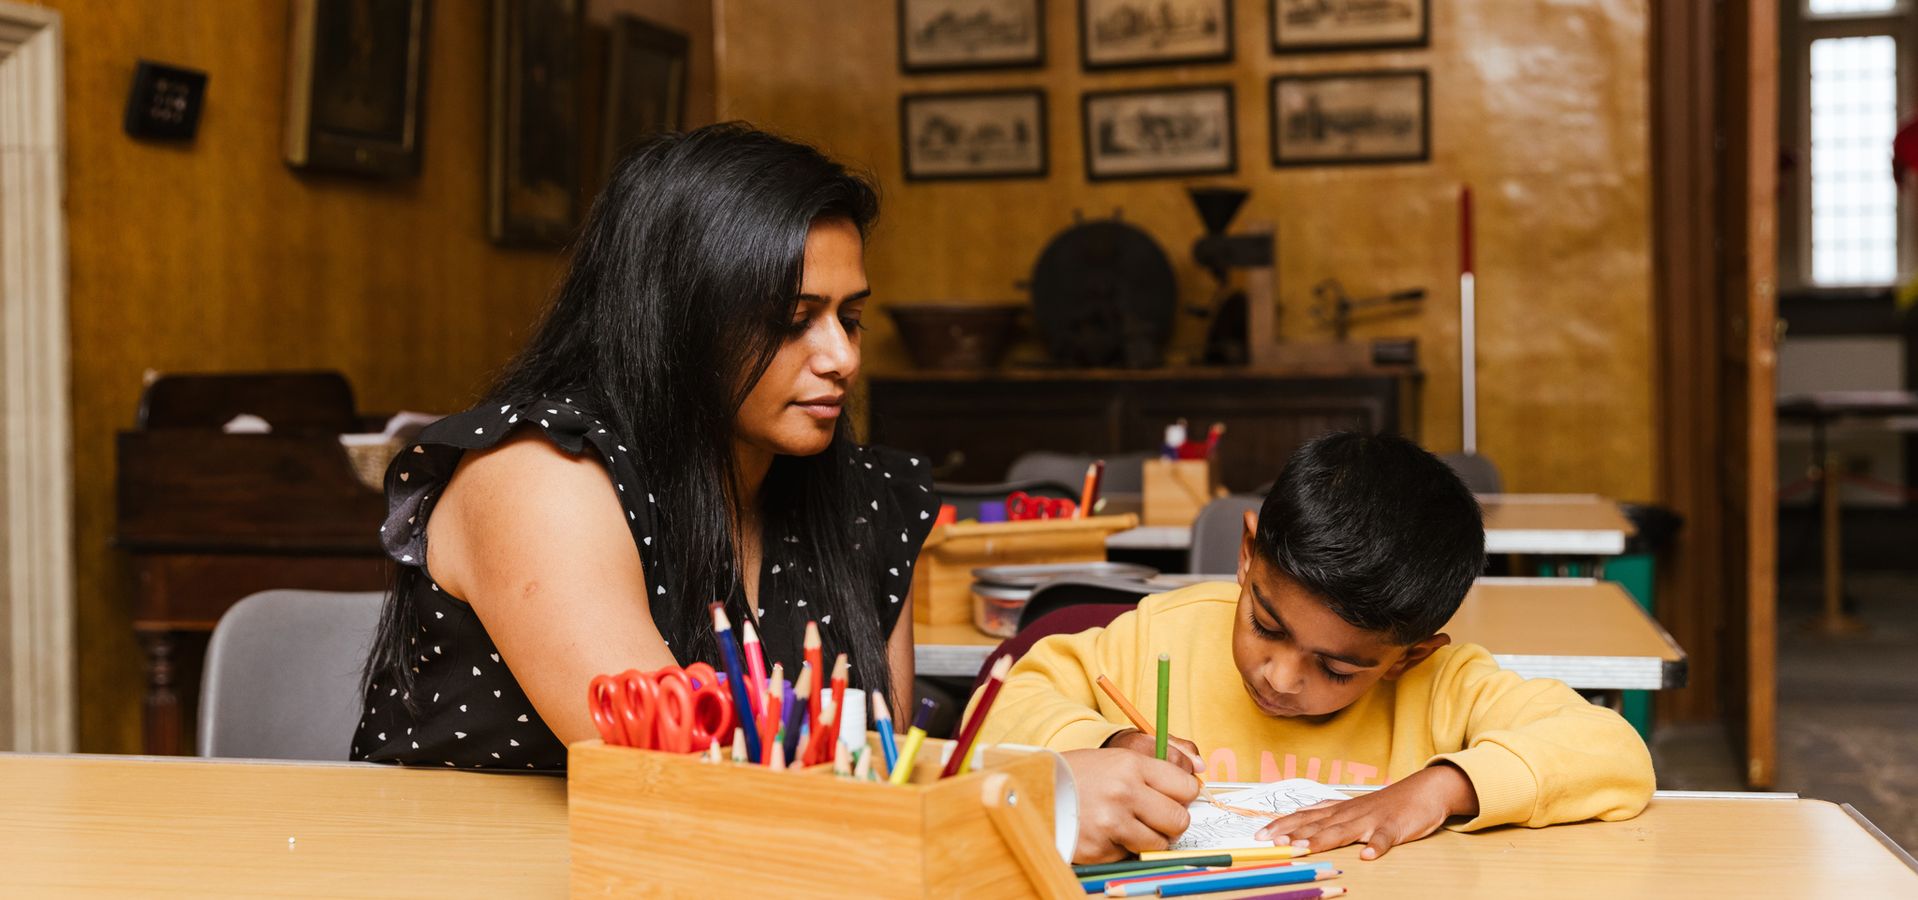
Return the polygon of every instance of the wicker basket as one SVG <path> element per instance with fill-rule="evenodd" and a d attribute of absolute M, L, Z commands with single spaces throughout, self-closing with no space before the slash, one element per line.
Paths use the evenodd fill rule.
<path fill-rule="evenodd" d="M 371 490 L 383 492 L 385 474 L 393 459 L 403 448 L 406 442 L 400 438 L 374 434 L 370 435 L 342 435 L 340 439 L 356 476 L 360 482 Z"/>

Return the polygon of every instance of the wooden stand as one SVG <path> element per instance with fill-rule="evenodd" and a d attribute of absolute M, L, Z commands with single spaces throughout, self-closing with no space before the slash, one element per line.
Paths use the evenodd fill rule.
<path fill-rule="evenodd" d="M 824 766 L 793 772 L 606 745 L 596 739 L 569 747 L 568 798 L 571 863 L 570 893 L 575 896 L 713 896 L 717 894 L 792 897 L 978 897 L 1076 900 L 1086 895 L 1054 847 L 1055 754 L 989 748 L 985 768 L 944 780 L 937 778 L 949 741 L 927 740 L 907 786 L 835 778 Z"/>
<path fill-rule="evenodd" d="M 914 621 L 922 625 L 971 624 L 971 590 L 973 569 L 992 566 L 1106 561 L 1105 541 L 1110 534 L 1138 527 L 1138 516 L 1120 515 L 1070 519 L 1052 519 L 994 523 L 958 523 L 935 528 L 926 539 L 914 568 L 913 589 Z"/>
<path fill-rule="evenodd" d="M 1191 526 L 1207 503 L 1226 493 L 1219 483 L 1217 468 L 1210 460 L 1146 460 L 1143 469 L 1144 503 L 1142 521 L 1146 526 Z"/>

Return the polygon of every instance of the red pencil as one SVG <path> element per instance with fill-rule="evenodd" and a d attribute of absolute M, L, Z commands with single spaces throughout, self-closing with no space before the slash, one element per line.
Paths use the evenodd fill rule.
<path fill-rule="evenodd" d="M 809 621 L 806 626 L 803 647 L 804 662 L 808 664 L 813 687 L 809 701 L 808 714 L 812 729 L 815 733 L 819 727 L 820 706 L 823 693 L 823 651 L 819 628 L 816 621 Z"/>
<path fill-rule="evenodd" d="M 957 739 L 954 754 L 948 761 L 941 775 L 942 778 L 955 776 L 962 769 L 978 730 L 1003 684 L 1012 661 L 1011 656 L 1007 655 L 999 658 L 994 664 L 982 695 L 971 716 L 964 725 Z"/>
<path fill-rule="evenodd" d="M 831 685 L 833 706 L 836 711 L 843 711 L 843 702 L 849 679 L 849 661 L 846 654 L 842 653 L 837 655 L 831 677 Z M 831 730 L 831 741 L 837 744 L 839 727 L 844 718 L 843 713 L 835 715 Z"/>
<path fill-rule="evenodd" d="M 753 707 L 752 713 L 756 722 L 766 709 L 766 695 L 765 684 L 767 675 L 763 650 L 752 621 L 743 622 L 742 638 L 750 703 Z"/>

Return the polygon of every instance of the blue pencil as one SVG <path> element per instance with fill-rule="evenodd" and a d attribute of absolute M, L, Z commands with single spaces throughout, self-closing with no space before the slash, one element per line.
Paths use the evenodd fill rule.
<path fill-rule="evenodd" d="M 1141 893 L 1163 897 L 1178 897 L 1300 883 L 1329 879 L 1342 874 L 1339 870 L 1321 868 L 1314 866 L 1295 866 L 1243 873 L 1225 873 L 1174 879 L 1153 885 L 1153 890 Z M 1124 886 L 1108 887 L 1107 896 L 1137 896 L 1131 892 L 1113 893 Z"/>
<path fill-rule="evenodd" d="M 755 764 L 761 762 L 761 746 L 745 679 L 742 674 L 741 650 L 733 640 L 731 627 L 721 603 L 713 603 L 712 607 L 716 639 L 721 649 L 730 687 L 734 697 L 735 719 L 744 736 L 748 761 Z"/>
<path fill-rule="evenodd" d="M 897 764 L 898 752 L 894 728 L 890 712 L 884 699 L 880 693 L 876 691 L 872 693 L 874 726 L 879 736 L 879 741 L 884 757 L 888 775 Z"/>

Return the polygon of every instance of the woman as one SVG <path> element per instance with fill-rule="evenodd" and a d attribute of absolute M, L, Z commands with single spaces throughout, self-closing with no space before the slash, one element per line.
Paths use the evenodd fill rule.
<path fill-rule="evenodd" d="M 591 210 L 558 295 L 535 335 L 478 406 L 428 427 L 388 470 L 384 546 L 400 564 L 366 671 L 366 709 L 353 741 L 352 757 L 412 764 L 551 770 L 565 767 L 565 743 L 596 736 L 585 701 L 594 674 L 720 660 L 708 605 L 723 600 L 733 622 L 755 621 L 770 660 L 798 673 L 805 622 L 820 622 L 828 655 L 848 653 L 854 684 L 906 705 L 912 680 L 911 567 L 938 507 L 925 459 L 853 443 L 843 404 L 860 366 L 860 320 L 869 295 L 861 242 L 877 211 L 872 188 L 815 150 L 739 126 L 721 125 L 659 139 L 624 160 Z"/>

